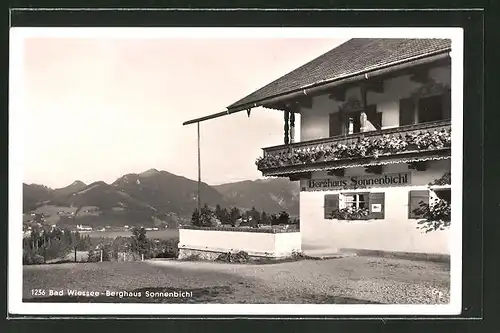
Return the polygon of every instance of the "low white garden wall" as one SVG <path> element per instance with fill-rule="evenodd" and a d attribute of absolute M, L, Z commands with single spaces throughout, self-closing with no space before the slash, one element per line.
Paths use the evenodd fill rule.
<path fill-rule="evenodd" d="M 179 246 L 180 257 L 184 256 L 188 253 L 205 252 L 222 253 L 243 251 L 247 252 L 250 256 L 259 257 L 281 258 L 291 256 L 293 252 L 301 251 L 301 235 L 299 231 L 270 230 L 262 231 L 246 231 L 243 229 L 226 230 L 215 228 L 203 229 L 181 228 L 179 231 Z"/>

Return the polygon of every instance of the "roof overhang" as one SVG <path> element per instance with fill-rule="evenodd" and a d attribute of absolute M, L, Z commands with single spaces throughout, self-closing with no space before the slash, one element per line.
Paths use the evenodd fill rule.
<path fill-rule="evenodd" d="M 256 107 L 264 107 L 276 109 L 273 105 L 279 103 L 283 103 L 300 97 L 316 95 L 342 85 L 370 79 L 376 76 L 382 76 L 393 72 L 407 69 L 414 66 L 425 65 L 450 58 L 450 49 L 448 49 L 407 59 L 396 63 L 392 63 L 385 66 L 372 69 L 369 68 L 361 72 L 344 77 L 336 78 L 319 82 L 302 88 L 279 95 L 272 96 L 261 100 L 257 100 L 250 103 L 235 106 L 224 111 L 203 117 L 190 120 L 183 123 L 183 125 L 187 125 L 204 121 L 216 118 L 245 110 L 249 110 Z"/>

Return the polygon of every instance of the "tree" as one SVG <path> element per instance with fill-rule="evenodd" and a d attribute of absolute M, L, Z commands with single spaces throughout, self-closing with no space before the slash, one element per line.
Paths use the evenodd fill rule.
<path fill-rule="evenodd" d="M 450 226 L 451 222 L 451 207 L 450 203 L 446 200 L 440 198 L 436 198 L 432 204 L 421 203 L 419 208 L 418 208 L 413 211 L 423 218 L 417 222 L 420 226 L 418 227 L 423 230 L 427 233 L 433 231 L 444 230 Z"/>
<path fill-rule="evenodd" d="M 200 225 L 204 227 L 208 227 L 213 226 L 214 222 L 214 212 L 209 208 L 207 204 L 205 204 L 204 207 L 201 208 L 200 217 Z"/>
<path fill-rule="evenodd" d="M 215 213 L 215 217 L 221 221 L 223 223 L 225 223 L 226 219 L 224 208 L 223 210 L 219 204 L 216 205 Z"/>
<path fill-rule="evenodd" d="M 278 216 L 276 214 L 272 214 L 270 219 L 271 225 L 279 225 L 280 223 Z"/>
<path fill-rule="evenodd" d="M 278 218 L 279 224 L 289 224 L 290 219 L 289 215 L 286 211 L 282 211 L 279 216 Z"/>
<path fill-rule="evenodd" d="M 146 231 L 144 227 L 139 227 L 141 228 L 134 227 L 132 230 L 132 241 L 131 243 L 132 251 L 141 254 L 141 255 L 146 253 L 148 249 L 148 245 L 149 245 L 146 235 Z"/>
<path fill-rule="evenodd" d="M 222 213 L 222 217 L 221 222 L 224 224 L 229 224 L 230 222 L 230 214 L 227 208 L 223 208 Z"/>
<path fill-rule="evenodd" d="M 193 226 L 201 226 L 200 213 L 197 208 L 195 210 L 192 215 L 191 220 L 191 222 Z"/>
<path fill-rule="evenodd" d="M 260 219 L 261 215 L 254 206 L 250 211 L 250 217 L 252 218 L 251 222 L 251 226 L 253 227 L 257 227 L 260 222 Z"/>
<path fill-rule="evenodd" d="M 270 219 L 266 212 L 263 211 L 261 214 L 260 221 L 261 224 L 268 225 L 270 224 Z"/>
<path fill-rule="evenodd" d="M 233 227 L 236 225 L 237 220 L 241 217 L 241 213 L 239 209 L 237 207 L 233 207 L 230 212 L 230 222 Z"/>

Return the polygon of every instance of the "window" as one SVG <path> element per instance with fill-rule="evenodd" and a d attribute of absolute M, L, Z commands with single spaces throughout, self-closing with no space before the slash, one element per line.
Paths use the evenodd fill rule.
<path fill-rule="evenodd" d="M 366 193 L 350 192 L 352 193 L 330 194 L 324 195 L 324 219 L 337 219 L 331 215 L 336 212 L 355 212 L 363 211 L 368 214 L 361 219 L 385 219 L 385 193 Z M 360 219 L 362 218 L 345 218 L 348 219 Z"/>
<path fill-rule="evenodd" d="M 451 119 L 451 96 L 449 91 L 444 92 L 446 93 L 421 98 L 417 100 L 410 98 L 401 99 L 399 102 L 399 126 L 411 125 L 417 123 L 423 123 L 448 119 Z"/>
<path fill-rule="evenodd" d="M 332 137 L 342 135 L 342 122 L 341 117 L 339 112 L 334 112 L 336 113 L 331 113 L 329 117 L 329 136 Z"/>
<path fill-rule="evenodd" d="M 360 119 L 361 114 L 360 110 L 359 112 L 350 112 L 344 116 L 344 134 L 348 134 L 359 133 L 361 130 L 361 123 Z"/>
<path fill-rule="evenodd" d="M 415 104 L 413 99 L 411 98 L 407 98 L 405 99 L 401 99 L 399 102 L 399 125 L 401 126 L 410 125 L 415 123 Z"/>
<path fill-rule="evenodd" d="M 436 121 L 443 119 L 443 95 L 437 95 L 433 96 L 422 98 L 418 100 L 418 122 L 421 123 Z"/>
<path fill-rule="evenodd" d="M 353 193 L 349 194 L 343 194 L 342 196 L 342 200 L 339 205 L 340 209 L 350 207 L 359 209 L 360 208 L 367 208 L 368 203 L 367 201 L 368 197 L 367 193 Z"/>
<path fill-rule="evenodd" d="M 417 219 L 421 217 L 422 215 L 418 210 L 421 206 L 423 204 L 429 204 L 429 191 L 427 190 L 412 190 L 414 191 L 409 191 L 408 214 L 408 218 L 411 219 Z"/>
<path fill-rule="evenodd" d="M 364 111 L 366 118 L 365 131 L 374 130 L 380 130 L 382 126 L 382 112 L 377 112 L 377 106 L 375 104 L 366 106 L 364 109 L 346 110 L 329 114 L 329 136 L 332 137 L 341 135 L 345 135 L 357 133 L 360 133 L 362 129 L 362 124 L 361 115 Z"/>

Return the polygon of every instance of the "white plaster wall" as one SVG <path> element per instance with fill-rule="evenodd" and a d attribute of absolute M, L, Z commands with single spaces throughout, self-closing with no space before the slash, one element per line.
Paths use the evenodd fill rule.
<path fill-rule="evenodd" d="M 239 251 L 244 251 L 252 255 L 286 256 L 291 254 L 294 250 L 296 251 L 301 249 L 301 237 L 300 232 L 286 233 L 264 233 L 232 231 L 204 230 L 179 229 L 179 248 L 186 248 L 190 249 L 222 252 Z"/>
<path fill-rule="evenodd" d="M 340 193 L 342 191 L 322 191 L 312 192 L 300 191 L 300 214 L 302 239 L 304 247 L 320 247 L 333 249 L 350 248 L 389 251 L 394 251 L 449 254 L 449 230 L 425 233 L 417 229 L 417 220 L 408 219 L 408 191 L 418 189 L 427 189 L 426 185 L 433 180 L 441 177 L 443 173 L 450 170 L 450 160 L 434 161 L 427 171 L 412 171 L 412 185 L 407 187 L 373 188 L 369 191 L 385 193 L 385 218 L 380 220 L 358 221 L 343 221 L 324 219 L 324 195 Z M 409 172 L 407 166 L 403 164 L 387 165 L 383 173 Z M 365 175 L 363 169 L 347 169 L 346 176 L 353 175 Z M 314 179 L 326 176 L 321 173 L 313 174 Z M 366 188 L 357 191 L 365 192 Z"/>
<path fill-rule="evenodd" d="M 292 251 L 301 251 L 302 247 L 302 237 L 300 232 L 292 232 L 288 233 L 281 233 L 275 234 L 275 252 L 280 256 L 285 256 L 291 254 Z"/>
<path fill-rule="evenodd" d="M 382 128 L 399 127 L 399 100 L 410 96 L 412 92 L 419 88 L 421 84 L 414 82 L 410 80 L 410 75 L 404 75 L 384 81 L 384 93 L 380 94 L 370 91 L 367 95 L 367 104 L 377 104 L 377 110 L 382 113 Z M 338 111 L 341 102 L 329 99 L 327 94 L 313 98 L 313 104 L 312 108 L 302 108 L 300 112 L 302 116 L 300 122 L 301 126 L 300 141 L 305 141 L 329 137 L 329 114 Z M 451 66 L 435 67 L 429 71 L 429 76 L 437 82 L 451 85 Z M 357 87 L 349 89 L 346 93 L 346 97 L 360 97 L 360 89 Z"/>
<path fill-rule="evenodd" d="M 300 112 L 301 117 L 300 122 L 300 141 L 305 141 L 329 137 L 329 114 L 333 112 L 337 112 L 341 103 L 335 100 L 329 99 L 328 95 L 322 95 L 313 98 L 313 107 L 310 109 L 302 108 Z"/>

